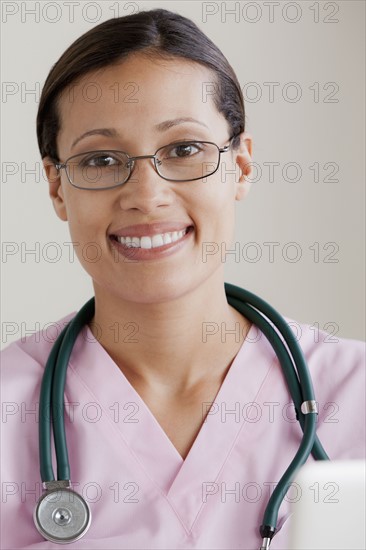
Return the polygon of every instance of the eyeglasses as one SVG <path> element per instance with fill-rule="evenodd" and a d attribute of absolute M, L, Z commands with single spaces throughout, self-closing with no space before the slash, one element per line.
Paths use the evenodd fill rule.
<path fill-rule="evenodd" d="M 147 155 L 132 157 L 123 151 L 115 150 L 95 150 L 72 156 L 63 163 L 54 163 L 57 170 L 64 169 L 70 183 L 75 187 L 88 190 L 109 189 L 122 185 L 127 182 L 132 173 L 136 159 L 149 158 L 153 159 L 154 168 L 161 178 L 175 182 L 193 181 L 207 177 L 215 173 L 218 169 L 222 153 L 229 151 L 234 136 L 231 136 L 229 144 L 221 148 L 213 142 L 188 140 L 171 143 L 161 147 L 152 155 Z"/>

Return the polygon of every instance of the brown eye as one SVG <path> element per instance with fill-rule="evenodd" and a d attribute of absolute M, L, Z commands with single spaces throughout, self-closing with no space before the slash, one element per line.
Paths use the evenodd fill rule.
<path fill-rule="evenodd" d="M 94 167 L 101 167 L 99 168 L 111 166 L 119 163 L 120 161 L 111 155 L 109 154 L 97 154 L 99 155 L 88 156 L 81 159 L 79 164 L 81 167 L 85 167 L 89 166 Z"/>
<path fill-rule="evenodd" d="M 191 157 L 198 152 L 202 151 L 203 149 L 202 145 L 195 142 L 183 142 L 185 143 L 176 144 L 170 147 L 166 152 L 177 151 L 176 155 L 172 154 L 169 158 L 178 158 Z"/>

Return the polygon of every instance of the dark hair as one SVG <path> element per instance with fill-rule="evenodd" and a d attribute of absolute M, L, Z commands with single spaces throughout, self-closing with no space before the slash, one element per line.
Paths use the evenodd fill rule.
<path fill-rule="evenodd" d="M 94 70 L 118 63 L 132 53 L 140 51 L 145 55 L 167 59 L 179 57 L 200 63 L 213 71 L 215 90 L 213 100 L 218 112 L 223 114 L 232 131 L 231 137 L 239 135 L 245 128 L 245 115 L 243 95 L 238 80 L 232 67 L 219 49 L 199 28 L 193 21 L 179 14 L 163 9 L 153 9 L 107 20 L 88 31 L 71 44 L 52 67 L 45 82 L 40 99 L 37 117 L 37 137 L 41 157 L 49 156 L 55 161 L 59 161 L 57 146 L 57 136 L 60 129 L 60 122 L 58 110 L 58 101 L 62 92 L 74 81 Z M 240 141 L 239 136 L 232 140 L 232 149 L 238 148 Z"/>

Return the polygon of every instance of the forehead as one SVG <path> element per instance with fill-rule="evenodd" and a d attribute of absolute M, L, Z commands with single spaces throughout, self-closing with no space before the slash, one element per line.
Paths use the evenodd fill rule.
<path fill-rule="evenodd" d="M 61 124 L 59 139 L 62 141 L 66 134 L 73 134 L 87 131 L 102 124 L 103 127 L 122 124 L 130 130 L 147 131 L 147 127 L 157 124 L 162 120 L 183 116 L 189 116 L 203 120 L 210 128 L 218 124 L 226 128 L 226 120 L 217 110 L 213 102 L 214 94 L 218 93 L 215 73 L 207 67 L 189 60 L 178 58 L 171 59 L 149 58 L 145 56 L 133 54 L 121 62 L 88 73 L 74 82 L 64 90 L 59 99 L 58 106 Z"/>

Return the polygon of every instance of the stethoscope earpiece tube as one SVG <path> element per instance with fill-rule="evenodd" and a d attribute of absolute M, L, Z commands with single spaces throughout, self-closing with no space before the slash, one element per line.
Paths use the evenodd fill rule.
<path fill-rule="evenodd" d="M 290 484 L 300 467 L 305 463 L 313 448 L 316 441 L 316 429 L 317 413 L 314 392 L 310 375 L 301 349 L 294 339 L 293 334 L 283 318 L 267 303 L 256 295 L 238 287 L 225 283 L 225 287 L 228 303 L 246 315 L 254 324 L 258 326 L 269 340 L 279 358 L 287 384 L 294 401 L 303 430 L 303 437 L 298 450 L 294 458 L 276 486 L 267 504 L 260 529 L 260 534 L 263 540 L 261 549 L 267 550 L 276 531 L 279 508 L 285 496 Z M 283 344 L 266 319 L 251 306 L 256 307 L 272 321 L 281 334 L 292 353 L 297 372 Z M 318 440 L 318 453 L 321 459 L 329 459 Z M 299 397 L 303 402 L 299 404 Z M 297 375 L 300 379 L 299 383 Z"/>
<path fill-rule="evenodd" d="M 54 381 L 52 387 L 52 411 L 54 438 L 57 461 L 57 480 L 63 480 L 70 479 L 70 472 L 64 422 L 64 393 L 67 369 L 70 356 L 75 342 L 79 333 L 86 324 L 90 321 L 94 314 L 95 308 L 94 296 L 83 306 L 75 317 L 71 321 L 67 327 L 66 333 L 61 345 L 54 373 Z"/>
<path fill-rule="evenodd" d="M 40 472 L 41 478 L 43 482 L 55 480 L 52 464 L 51 443 L 51 399 L 53 378 L 54 370 L 59 352 L 67 327 L 67 325 L 61 332 L 52 348 L 45 367 L 41 385 L 39 406 L 40 410 L 39 419 L 39 444 Z"/>
<path fill-rule="evenodd" d="M 260 528 L 261 535 L 265 528 L 276 528 L 278 516 L 278 512 L 281 504 L 292 481 L 300 467 L 305 463 L 309 456 L 313 445 L 316 432 L 316 413 L 306 414 L 303 437 L 298 450 L 295 456 L 287 469 L 276 486 L 268 502 L 263 518 L 263 522 Z"/>
<path fill-rule="evenodd" d="M 42 482 L 51 481 L 55 479 L 52 466 L 51 441 L 51 425 L 54 433 L 58 480 L 70 480 L 70 473 L 64 424 L 64 391 L 67 367 L 74 343 L 82 327 L 94 316 L 94 297 L 88 301 L 71 321 L 64 327 L 52 348 L 46 364 L 41 386 L 40 399 L 39 440 L 40 470 Z M 52 409 L 51 406 L 51 395 L 52 397 Z"/>
<path fill-rule="evenodd" d="M 301 394 L 301 386 L 294 365 L 288 352 L 278 335 L 273 328 L 260 313 L 248 304 L 241 301 L 228 295 L 228 303 L 244 315 L 257 326 L 260 327 L 262 332 L 270 342 L 279 360 L 286 382 L 294 403 L 297 416 L 303 431 L 304 428 L 305 416 L 301 410 L 301 406 L 304 401 Z M 316 435 L 312 452 L 314 460 L 327 460 L 328 457 Z"/>
<path fill-rule="evenodd" d="M 301 350 L 295 339 L 293 333 L 279 313 L 275 309 L 262 299 L 254 294 L 246 290 L 231 284 L 225 283 L 226 294 L 241 301 L 248 303 L 256 308 L 272 321 L 285 340 L 293 356 L 298 373 L 300 381 L 304 400 L 309 400 L 314 398 L 312 382 Z M 268 322 L 263 318 L 266 323 Z"/>

